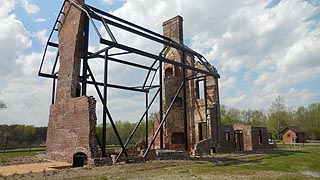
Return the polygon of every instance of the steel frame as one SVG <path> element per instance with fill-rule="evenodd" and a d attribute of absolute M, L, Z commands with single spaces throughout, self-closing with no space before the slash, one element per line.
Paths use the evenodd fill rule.
<path fill-rule="evenodd" d="M 65 0 L 61 8 L 48 39 L 40 66 L 38 76 L 49 78 L 53 78 L 52 101 L 53 105 L 55 98 L 56 81 L 58 77 L 57 64 L 59 60 L 58 42 L 53 42 L 53 35 L 58 32 L 59 19 L 64 15 L 63 10 L 65 3 L 69 3 L 80 11 L 83 11 L 86 15 L 86 30 L 85 35 L 86 43 L 83 49 L 82 66 L 82 73 L 80 76 L 82 87 L 81 91 L 83 96 L 87 96 L 87 85 L 93 85 L 98 95 L 103 107 L 103 136 L 101 141 L 97 138 L 98 144 L 101 149 L 103 158 L 106 156 L 106 124 L 108 119 L 114 131 L 121 146 L 121 151 L 117 157 L 116 162 L 118 162 L 120 157 L 123 153 L 128 159 L 128 155 L 126 148 L 143 120 L 146 120 L 146 135 L 145 139 L 147 148 L 143 156 L 145 158 L 153 145 L 156 138 L 160 132 L 160 148 L 163 148 L 163 126 L 178 95 L 182 90 L 184 99 L 186 99 L 186 81 L 211 76 L 219 78 L 219 74 L 211 70 L 209 62 L 200 54 L 184 45 L 176 42 L 169 38 L 140 26 L 115 16 L 86 4 L 81 6 L 70 0 Z M 121 139 L 117 128 L 107 105 L 108 100 L 107 96 L 108 88 L 112 88 L 138 92 L 145 93 L 146 100 L 145 102 L 146 106 L 143 114 L 128 138 L 125 143 Z M 142 70 L 147 70 L 148 72 L 141 86 L 132 87 L 108 83 L 108 62 L 111 61 L 138 68 Z M 182 82 L 171 103 L 165 112 L 162 107 L 163 91 L 163 85 L 162 81 L 163 75 L 162 71 L 163 63 L 171 64 L 182 68 Z M 151 53 L 141 49 L 119 43 L 111 30 L 109 26 L 117 28 L 137 36 L 142 37 L 152 42 L 163 46 L 162 51 L 158 54 Z M 150 108 L 154 103 L 157 97 L 159 97 L 160 121 L 159 126 L 151 140 L 148 139 L 148 113 Z M 88 61 L 96 58 L 100 58 L 104 59 L 104 82 L 99 82 L 96 80 Z M 99 39 L 100 44 L 103 48 L 95 52 L 88 52 L 89 38 L 89 25 L 94 29 L 96 35 Z M 57 52 L 54 61 L 51 73 L 43 72 L 43 66 L 46 60 L 46 55 L 49 47 L 57 48 Z M 153 62 L 151 66 L 130 62 L 130 60 L 121 59 L 119 56 L 125 54 L 133 54 L 147 58 Z M 179 51 L 182 58 L 182 63 L 165 58 L 165 53 L 170 47 Z M 186 54 L 194 56 L 194 58 L 207 68 L 204 70 L 188 65 L 185 60 Z M 184 111 L 184 119 L 185 149 L 187 152 L 188 148 L 186 102 L 185 100 L 183 105 Z M 108 39 L 103 38 L 96 22 L 100 22 L 110 38 Z M 149 91 L 153 89 L 157 91 L 150 102 L 148 101 L 149 97 Z M 117 49 L 121 51 L 110 55 L 109 53 L 110 49 Z M 193 76 L 187 77 L 186 74 L 187 69 L 193 72 Z M 153 84 L 157 74 L 159 75 L 159 84 Z M 103 92 L 100 91 L 99 86 L 103 87 Z M 200 73 L 202 76 L 195 76 Z M 146 84 L 150 81 L 149 85 Z"/>

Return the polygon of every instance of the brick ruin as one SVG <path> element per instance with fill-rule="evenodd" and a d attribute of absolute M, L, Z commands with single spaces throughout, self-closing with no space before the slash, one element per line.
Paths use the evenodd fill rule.
<path fill-rule="evenodd" d="M 183 98 L 183 94 L 181 91 L 178 95 L 169 114 L 164 126 L 164 148 L 171 150 L 185 150 L 185 143 L 188 144 L 188 150 L 191 154 L 198 153 L 197 149 L 204 149 L 209 152 L 212 148 L 216 148 L 220 138 L 219 131 L 220 126 L 218 84 L 218 79 L 211 76 L 205 76 L 201 73 L 197 73 L 195 80 L 190 80 L 186 81 L 186 99 Z M 183 80 L 182 75 L 182 68 L 165 62 L 163 69 L 164 94 L 163 105 L 164 109 L 167 109 L 179 87 Z M 182 17 L 178 16 L 163 23 L 163 28 L 164 36 L 168 37 L 181 44 L 183 43 L 183 38 Z M 179 62 L 183 62 L 184 57 L 186 64 L 202 69 L 206 68 L 205 66 L 195 61 L 193 56 L 187 54 L 183 56 L 180 52 L 175 49 L 168 49 L 165 56 L 169 59 Z M 184 131 L 184 110 L 183 105 L 185 100 L 186 101 L 187 129 L 187 138 L 185 138 Z M 159 137 L 155 143 L 155 148 L 160 148 L 160 139 Z M 186 76 L 191 76 L 195 73 L 190 70 L 186 70 Z M 217 72 L 213 66 L 209 66 L 212 71 Z"/>
<path fill-rule="evenodd" d="M 184 109 L 182 106 L 185 100 L 187 103 L 187 124 L 188 132 L 187 136 L 188 152 L 193 155 L 200 155 L 221 152 L 228 152 L 249 150 L 266 149 L 275 147 L 268 142 L 269 134 L 265 127 L 253 127 L 244 125 L 222 126 L 220 122 L 218 78 L 197 73 L 197 79 L 187 81 L 186 88 L 186 99 L 184 99 L 181 91 L 174 103 L 163 128 L 164 144 L 164 149 L 183 151 L 185 146 L 184 131 Z M 180 67 L 166 63 L 163 68 L 164 93 L 163 106 L 165 110 L 170 104 L 182 81 L 182 71 Z M 182 17 L 178 16 L 163 23 L 163 30 L 164 36 L 174 40 L 179 43 L 183 44 L 183 34 Z M 166 57 L 174 61 L 183 62 L 182 54 L 175 49 L 170 49 L 166 51 Z M 194 57 L 189 55 L 185 55 L 185 61 L 188 65 L 196 67 L 200 69 L 206 69 L 204 65 L 194 61 Z M 154 147 L 160 149 L 160 137 L 157 137 Z M 191 77 L 194 72 L 187 70 L 186 75 Z M 155 124 L 155 130 L 159 125 L 159 119 Z M 211 70 L 217 72 L 213 66 L 210 66 Z"/>
<path fill-rule="evenodd" d="M 163 95 L 161 104 L 164 115 L 172 103 L 172 108 L 163 125 L 161 133 L 156 137 L 148 156 L 142 154 L 148 147 L 144 144 L 137 145 L 138 149 L 126 148 L 129 154 L 135 152 L 138 156 L 142 156 L 146 159 L 155 159 L 155 149 L 162 149 L 176 151 L 182 151 L 186 154 L 193 155 L 201 155 L 214 153 L 273 148 L 268 143 L 268 133 L 265 127 L 254 127 L 241 125 L 227 126 L 221 126 L 220 119 L 218 76 L 215 77 L 188 69 L 184 70 L 181 66 L 165 61 L 162 70 Z M 97 147 L 96 132 L 96 100 L 91 96 L 80 95 L 81 88 L 80 81 L 81 60 L 84 50 L 86 41 L 84 36 L 87 26 L 85 22 L 86 12 L 66 2 L 61 18 L 58 30 L 60 67 L 55 100 L 51 107 L 47 135 L 47 154 L 49 158 L 72 163 L 75 166 L 83 166 L 86 162 L 100 164 L 95 160 L 100 159 L 102 164 L 110 164 L 111 159 L 103 159 Z M 169 46 L 164 53 L 164 58 L 205 71 L 209 71 L 218 74 L 216 69 L 208 63 L 196 61 L 194 56 Z M 163 23 L 163 35 L 183 46 L 183 21 L 181 16 L 177 16 Z M 185 82 L 184 91 L 176 94 L 183 82 Z M 84 0 L 73 0 L 77 5 L 84 5 Z M 154 122 L 154 130 L 158 129 L 160 120 Z M 163 159 L 163 154 L 159 155 Z M 185 77 L 193 77 L 188 79 Z"/>
<path fill-rule="evenodd" d="M 77 163 L 80 162 L 79 167 L 84 159 L 90 161 L 97 156 L 96 153 L 96 142 L 95 138 L 96 134 L 96 100 L 91 96 L 80 96 L 79 78 L 80 74 L 80 61 L 82 54 L 81 54 L 84 42 L 83 34 L 85 26 L 84 23 L 84 13 L 67 3 L 64 5 L 64 16 L 60 19 L 59 36 L 59 44 L 60 62 L 59 77 L 57 87 L 55 103 L 51 105 L 49 121 L 47 133 L 46 151 L 49 158 L 57 160 L 69 162 L 78 167 Z M 78 0 L 77 3 L 84 3 L 80 0 Z"/>

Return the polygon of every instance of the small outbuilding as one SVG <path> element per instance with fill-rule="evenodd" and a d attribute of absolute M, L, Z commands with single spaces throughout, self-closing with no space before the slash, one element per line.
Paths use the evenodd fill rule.
<path fill-rule="evenodd" d="M 286 144 L 305 143 L 306 143 L 305 132 L 300 128 L 296 126 L 288 126 L 282 131 L 283 137 L 283 143 Z"/>

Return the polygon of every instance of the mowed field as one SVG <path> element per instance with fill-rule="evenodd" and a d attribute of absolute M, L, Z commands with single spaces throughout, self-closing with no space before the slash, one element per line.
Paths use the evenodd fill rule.
<path fill-rule="evenodd" d="M 83 180 L 96 179 L 100 180 L 111 179 L 167 179 L 171 180 L 188 179 L 291 179 L 320 179 L 320 146 L 280 146 L 281 150 L 263 152 L 249 153 L 220 154 L 213 157 L 212 156 L 195 158 L 190 158 L 183 160 L 161 160 L 148 161 L 144 163 L 129 164 L 121 163 L 115 165 L 102 167 L 85 167 L 77 168 L 65 167 L 62 169 L 57 168 L 51 171 L 31 172 L 23 174 L 16 173 L 9 176 L 2 175 L 0 170 L 0 179 L 74 179 Z M 10 158 L 5 161 L 9 164 Z M 16 162 L 20 158 L 15 157 Z M 3 159 L 2 155 L 0 155 L 0 159 Z M 7 166 L 2 163 L 1 166 Z"/>

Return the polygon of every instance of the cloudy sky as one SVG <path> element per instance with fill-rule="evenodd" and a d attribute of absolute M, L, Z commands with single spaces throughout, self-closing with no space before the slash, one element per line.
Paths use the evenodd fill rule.
<path fill-rule="evenodd" d="M 302 105 L 306 106 L 311 103 L 320 102 L 320 0 L 314 0 L 169 0 L 87 0 L 87 3 L 152 30 L 156 32 L 162 33 L 162 22 L 177 15 L 181 15 L 184 20 L 184 38 L 185 44 L 203 54 L 218 70 L 221 76 L 220 83 L 220 89 L 221 103 L 229 107 L 234 107 L 240 109 L 264 109 L 266 113 L 272 101 L 279 95 L 284 98 L 288 108 L 294 109 Z M 59 0 L 52 1 L 34 0 L 2 0 L 0 7 L 0 63 L 0 99 L 7 105 L 6 109 L 0 110 L 0 124 L 30 124 L 38 126 L 47 126 L 51 94 L 51 81 L 44 78 L 36 77 L 45 44 L 55 19 L 63 1 Z M 115 97 L 109 104 L 115 120 L 128 120 L 133 121 L 137 119 L 141 111 L 136 108 L 144 105 L 143 95 L 130 95 L 123 93 L 114 94 L 109 95 Z M 123 73 L 119 73 L 113 80 L 124 78 L 126 68 Z M 135 77 L 131 76 L 130 81 L 135 81 Z M 140 47 L 146 46 L 141 43 Z M 116 65 L 114 71 L 117 72 Z"/>

